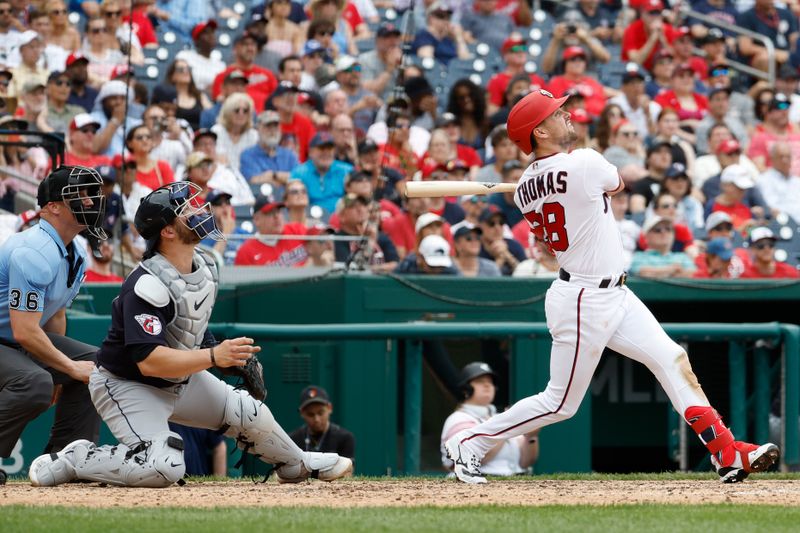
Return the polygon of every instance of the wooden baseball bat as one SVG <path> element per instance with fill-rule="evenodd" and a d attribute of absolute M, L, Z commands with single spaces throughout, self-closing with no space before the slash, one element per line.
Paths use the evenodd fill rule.
<path fill-rule="evenodd" d="M 406 196 L 410 198 L 421 197 L 441 197 L 458 196 L 471 194 L 478 195 L 482 195 L 496 193 L 515 192 L 517 185 L 512 183 L 496 183 L 464 181 L 411 181 L 406 183 L 405 190 Z"/>

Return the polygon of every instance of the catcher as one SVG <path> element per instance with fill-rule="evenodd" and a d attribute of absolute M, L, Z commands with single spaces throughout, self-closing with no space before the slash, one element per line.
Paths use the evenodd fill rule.
<path fill-rule="evenodd" d="M 85 440 L 73 441 L 58 453 L 40 456 L 32 463 L 29 474 L 33 486 L 53 486 L 77 480 L 102 482 L 121 486 L 166 487 L 182 479 L 184 474 L 183 441 L 179 435 L 169 430 L 168 421 L 214 430 L 236 439 L 239 447 L 268 463 L 274 464 L 279 482 L 298 482 L 313 476 L 328 482 L 352 473 L 352 460 L 330 453 L 302 452 L 287 435 L 261 400 L 266 396 L 261 367 L 254 355 L 260 351 L 251 338 L 230 339 L 217 344 L 207 329 L 217 291 L 217 268 L 210 258 L 195 248 L 203 238 L 222 239 L 209 207 L 197 200 L 200 188 L 189 182 L 177 182 L 155 190 L 143 199 L 135 217 L 135 226 L 148 244 L 144 259 L 126 280 L 112 306 L 112 325 L 97 355 L 97 366 L 90 376 L 89 387 L 95 407 L 120 444 L 98 447 Z M 206 371 L 213 366 L 242 376 L 247 391 L 235 389 Z"/>

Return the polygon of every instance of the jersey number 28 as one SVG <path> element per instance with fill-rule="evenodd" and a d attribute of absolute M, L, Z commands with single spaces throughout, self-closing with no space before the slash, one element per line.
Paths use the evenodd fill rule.
<path fill-rule="evenodd" d="M 529 212 L 524 215 L 534 227 L 544 228 L 543 232 L 547 243 L 553 251 L 563 252 L 567 250 L 569 243 L 566 227 L 565 211 L 562 205 L 557 202 L 544 203 L 540 212 Z M 534 228 L 534 234 L 538 232 Z"/>

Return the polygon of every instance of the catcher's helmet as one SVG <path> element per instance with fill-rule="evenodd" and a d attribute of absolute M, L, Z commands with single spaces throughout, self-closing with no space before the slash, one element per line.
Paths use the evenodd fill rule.
<path fill-rule="evenodd" d="M 217 228 L 208 203 L 201 203 L 196 199 L 203 190 L 194 183 L 182 181 L 160 187 L 143 198 L 135 214 L 134 224 L 138 232 L 149 244 L 157 242 L 162 229 L 171 224 L 178 218 L 202 240 L 209 237 L 219 241 L 225 238 Z"/>
<path fill-rule="evenodd" d="M 37 202 L 41 208 L 51 202 L 65 202 L 79 224 L 87 227 L 87 232 L 96 238 L 104 240 L 107 236 L 103 228 L 105 213 L 106 199 L 101 189 L 102 179 L 96 169 L 80 166 L 59 166 L 40 182 L 37 192 Z M 87 201 L 91 201 L 91 205 L 87 205 Z"/>
<path fill-rule="evenodd" d="M 497 376 L 491 367 L 485 362 L 472 362 L 465 366 L 461 371 L 459 375 L 459 380 L 458 384 L 466 399 L 470 398 L 474 392 L 470 382 L 479 377 L 486 375 L 490 375 L 495 382 Z"/>

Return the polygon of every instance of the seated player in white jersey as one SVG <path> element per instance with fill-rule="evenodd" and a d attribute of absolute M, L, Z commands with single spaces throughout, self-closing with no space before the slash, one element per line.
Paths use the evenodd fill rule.
<path fill-rule="evenodd" d="M 568 113 L 561 108 L 566 98 L 555 99 L 548 91 L 540 90 L 531 93 L 518 102 L 508 115 L 508 135 L 524 153 L 536 156 L 520 180 L 515 195 L 515 202 L 531 225 L 532 231 L 550 245 L 560 265 L 559 276 L 546 293 L 545 308 L 547 324 L 552 337 L 550 381 L 543 392 L 521 400 L 507 410 L 474 427 L 461 431 L 445 443 L 446 451 L 455 464 L 454 470 L 459 480 L 469 483 L 486 483 L 481 471 L 482 458 L 500 441 L 524 434 L 573 416 L 579 408 L 605 347 L 644 364 L 660 382 L 675 409 L 698 435 L 711 454 L 711 461 L 722 482 L 739 482 L 752 473 L 766 470 L 779 459 L 779 448 L 773 444 L 756 445 L 736 440 L 719 415 L 711 406 L 693 372 L 686 352 L 666 334 L 647 307 L 625 286 L 624 249 L 608 198 L 624 188 L 617 170 L 596 151 L 588 149 L 569 150 L 576 137 Z"/>
<path fill-rule="evenodd" d="M 313 476 L 327 482 L 352 473 L 352 461 L 332 453 L 302 452 L 283 430 L 262 400 L 265 396 L 262 373 L 255 355 L 259 350 L 251 338 L 241 337 L 217 343 L 207 328 L 217 293 L 218 270 L 212 259 L 196 247 L 204 237 L 222 238 L 208 204 L 198 202 L 199 186 L 186 182 L 176 182 L 153 191 L 143 199 L 135 215 L 135 227 L 148 244 L 143 261 L 127 278 L 112 305 L 112 325 L 97 355 L 97 366 L 89 378 L 89 388 L 94 406 L 120 444 L 98 447 L 86 440 L 75 440 L 58 453 L 43 455 L 33 461 L 29 473 L 33 486 L 53 486 L 77 480 L 141 487 L 165 487 L 181 480 L 185 471 L 182 438 L 169 429 L 168 421 L 194 427 L 210 429 L 235 439 L 239 447 L 275 467 L 279 482 L 298 482 Z M 236 368 L 253 370 L 245 381 L 252 393 L 235 389 L 207 371 L 214 366 L 226 371 Z"/>
<path fill-rule="evenodd" d="M 459 386 L 463 401 L 457 406 L 455 411 L 446 419 L 442 429 L 441 440 L 442 464 L 448 469 L 453 470 L 453 461 L 448 458 L 443 444 L 461 430 L 475 426 L 491 417 L 498 411 L 493 404 L 497 388 L 495 383 L 496 375 L 492 368 L 485 362 L 473 362 L 466 365 L 461 371 L 459 377 Z M 485 474 L 499 476 L 509 476 L 527 473 L 528 469 L 539 457 L 538 430 L 534 430 L 531 434 L 518 436 L 512 439 L 501 441 L 484 456 L 481 470 Z"/>

